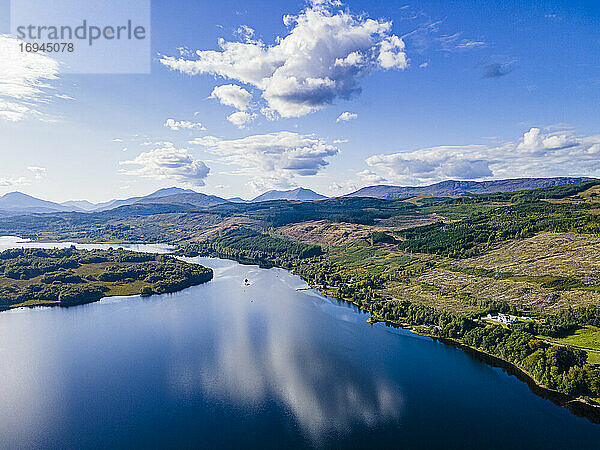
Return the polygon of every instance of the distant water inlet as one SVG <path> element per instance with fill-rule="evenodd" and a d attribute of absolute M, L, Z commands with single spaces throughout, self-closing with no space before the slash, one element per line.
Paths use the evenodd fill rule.
<path fill-rule="evenodd" d="M 21 309 L 0 313 L 0 430 L 1 447 L 87 448 L 91 447 L 324 448 L 425 448 L 514 448 L 514 435 L 520 448 L 594 448 L 600 437 L 600 427 L 532 393 L 525 383 L 475 359 L 459 349 L 380 324 L 366 324 L 367 315 L 348 304 L 322 296 L 307 287 L 300 278 L 280 269 L 261 269 L 218 259 L 189 258 L 215 270 L 214 281 L 176 293 L 150 297 L 112 297 L 97 303 L 68 308 Z"/>

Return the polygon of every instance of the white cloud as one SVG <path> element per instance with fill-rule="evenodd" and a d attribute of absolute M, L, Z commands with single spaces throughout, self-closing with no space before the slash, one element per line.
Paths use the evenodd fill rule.
<path fill-rule="evenodd" d="M 566 149 L 577 146 L 579 142 L 577 138 L 571 134 L 562 132 L 546 134 L 543 134 L 539 128 L 532 128 L 527 132 L 525 133 L 522 140 L 517 147 L 520 152 L 533 155 L 537 154 L 541 156 L 549 150 L 555 150 Z"/>
<path fill-rule="evenodd" d="M 425 62 L 419 65 L 419 68 L 427 68 L 429 66 L 429 62 L 427 62 L 429 61 Z"/>
<path fill-rule="evenodd" d="M 175 131 L 182 129 L 197 129 L 203 131 L 207 129 L 199 122 L 181 121 L 177 121 L 174 119 L 170 118 L 165 121 L 164 126 L 169 128 Z"/>
<path fill-rule="evenodd" d="M 130 169 L 122 169 L 120 173 L 126 175 L 158 179 L 167 179 L 191 185 L 199 186 L 203 186 L 205 178 L 208 176 L 210 169 L 206 166 L 204 162 L 195 159 L 189 154 L 187 149 L 178 149 L 169 143 L 165 145 L 140 154 L 135 159 L 127 161 L 121 161 L 119 164 L 123 166 L 137 166 Z"/>
<path fill-rule="evenodd" d="M 21 186 L 30 185 L 34 179 L 36 180 L 40 180 L 44 178 L 48 169 L 36 166 L 30 166 L 26 168 L 33 176 L 33 178 L 21 176 L 22 177 L 0 177 L 0 187 L 6 187 Z"/>
<path fill-rule="evenodd" d="M 477 146 L 453 147 L 446 146 L 428 149 L 424 149 L 412 152 L 405 152 L 388 155 L 375 155 L 367 158 L 367 165 L 384 170 L 389 178 L 395 181 L 410 183 L 416 183 L 445 180 L 449 178 L 472 179 L 489 177 L 493 175 L 486 157 L 481 155 L 482 148 Z"/>
<path fill-rule="evenodd" d="M 46 175 L 47 171 L 47 169 L 43 167 L 33 166 L 26 167 L 34 176 L 36 180 L 40 180 L 41 179 Z"/>
<path fill-rule="evenodd" d="M 292 132 L 283 131 L 260 135 L 253 135 L 240 139 L 226 140 L 211 136 L 198 138 L 189 142 L 201 146 L 208 151 L 219 156 L 222 161 L 240 166 L 239 174 L 251 176 L 255 185 L 261 183 L 279 187 L 290 186 L 295 176 L 310 176 L 315 175 L 328 164 L 327 159 L 338 154 L 339 150 L 325 141 L 312 135 L 303 135 Z"/>
<path fill-rule="evenodd" d="M 231 42 L 219 39 L 220 51 L 198 50 L 196 59 L 186 59 L 182 57 L 162 56 L 160 62 L 171 69 L 192 75 L 210 74 L 252 85 L 260 90 L 267 105 L 266 112 L 274 112 L 283 117 L 299 117 L 326 107 L 337 98 L 347 98 L 360 91 L 360 82 L 365 75 L 377 69 L 405 69 L 408 64 L 402 39 L 391 33 L 391 21 L 376 20 L 352 13 L 338 2 L 314 2 L 296 16 L 284 15 L 284 24 L 290 28 L 289 33 L 272 44 L 252 39 L 252 35 L 245 34 L 244 42 Z"/>
<path fill-rule="evenodd" d="M 386 178 L 380 175 L 369 170 L 364 170 L 357 173 L 358 177 L 362 183 L 370 185 L 375 184 L 379 184 L 387 182 Z"/>
<path fill-rule="evenodd" d="M 344 121 L 345 122 L 358 118 L 358 115 L 355 113 L 351 113 L 347 111 L 339 115 L 337 119 L 336 118 L 336 122 Z"/>
<path fill-rule="evenodd" d="M 389 182 L 386 178 L 370 170 L 355 171 L 352 175 L 346 176 L 344 180 L 339 182 L 333 180 L 328 187 L 331 195 L 335 195 L 341 193 L 345 193 L 355 191 L 363 187 L 382 184 Z"/>
<path fill-rule="evenodd" d="M 488 46 L 485 42 L 481 41 L 465 40 L 463 39 L 462 41 L 457 44 L 457 49 L 469 49 Z"/>
<path fill-rule="evenodd" d="M 440 42 L 442 49 L 448 52 L 453 52 L 473 49 L 486 47 L 487 45 L 485 42 L 462 38 L 461 37 L 463 33 L 462 32 L 458 32 L 451 35 L 444 35 L 436 39 Z"/>
<path fill-rule="evenodd" d="M 253 37 L 255 33 L 255 30 L 245 25 L 241 25 L 236 31 L 236 35 L 237 34 L 246 42 L 251 42 Z"/>
<path fill-rule="evenodd" d="M 210 97 L 218 99 L 222 104 L 233 107 L 241 111 L 245 111 L 248 107 L 249 104 L 252 99 L 252 95 L 246 90 L 237 85 L 232 84 L 228 84 L 215 87 L 212 92 Z"/>
<path fill-rule="evenodd" d="M 262 177 L 256 177 L 251 179 L 247 184 L 250 190 L 254 193 L 263 193 L 266 191 L 275 189 L 276 190 L 285 190 L 292 189 L 298 185 L 285 178 L 272 177 L 266 176 Z"/>
<path fill-rule="evenodd" d="M 21 177 L 17 178 L 0 178 L 0 186 L 5 187 L 9 187 L 19 185 L 25 185 L 30 184 L 30 180 L 24 177 Z"/>
<path fill-rule="evenodd" d="M 111 141 L 116 142 L 122 142 L 122 139 L 120 138 L 115 138 Z"/>
<path fill-rule="evenodd" d="M 169 141 L 145 141 L 140 144 L 140 145 L 145 146 L 164 147 L 171 147 L 175 144 Z"/>
<path fill-rule="evenodd" d="M 443 34 L 441 30 L 444 28 L 444 20 L 440 20 L 428 19 L 426 22 L 401 37 L 410 47 L 415 52 L 423 54 L 427 49 L 439 50 L 452 53 L 468 51 L 488 47 L 484 41 L 465 38 L 463 36 L 463 32 L 458 32 L 451 34 Z M 422 15 L 422 12 L 417 15 Z"/>
<path fill-rule="evenodd" d="M 48 102 L 51 96 L 48 92 L 51 88 L 50 82 L 58 78 L 58 63 L 51 58 L 40 53 L 28 52 L 22 52 L 20 48 L 20 40 L 4 34 L 0 34 L 0 119 L 11 121 L 21 120 L 27 116 L 40 116 L 41 114 L 38 108 L 39 103 Z"/>
<path fill-rule="evenodd" d="M 560 176 L 575 175 L 600 176 L 600 135 L 580 137 L 575 135 L 570 131 L 544 132 L 538 128 L 530 128 L 519 141 L 506 143 L 498 146 L 477 145 L 457 146 L 443 146 L 384 155 L 376 155 L 369 157 L 366 161 L 369 166 L 383 171 L 390 180 L 397 183 L 417 184 L 437 182 L 450 178 L 459 179 L 475 179 Z"/>
<path fill-rule="evenodd" d="M 244 111 L 238 111 L 226 117 L 228 121 L 240 128 L 244 128 L 246 124 L 252 121 L 256 118 L 256 114 L 251 114 Z"/>

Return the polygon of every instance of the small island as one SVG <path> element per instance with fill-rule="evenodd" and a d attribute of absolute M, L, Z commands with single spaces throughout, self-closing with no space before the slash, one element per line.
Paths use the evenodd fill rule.
<path fill-rule="evenodd" d="M 70 306 L 94 302 L 108 296 L 140 295 L 144 296 L 175 292 L 185 288 L 210 281 L 214 275 L 212 269 L 199 265 L 185 262 L 168 255 L 141 253 L 120 249 L 96 250 L 78 250 L 74 247 L 59 249 L 11 249 L 0 253 L 0 311 L 17 307 L 50 306 Z"/>

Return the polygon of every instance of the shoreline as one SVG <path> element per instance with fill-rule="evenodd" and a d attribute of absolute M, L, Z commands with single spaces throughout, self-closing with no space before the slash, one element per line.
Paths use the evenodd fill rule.
<path fill-rule="evenodd" d="M 133 292 L 129 294 L 125 293 L 106 294 L 99 298 L 93 298 L 88 301 L 84 301 L 72 304 L 61 304 L 60 301 L 41 301 L 33 303 L 28 303 L 28 301 L 8 306 L 9 307 L 0 306 L 0 313 L 13 310 L 19 308 L 28 308 L 32 309 L 38 307 L 45 307 L 49 308 L 58 307 L 67 308 L 79 306 L 98 302 L 105 298 L 118 297 L 130 297 L 134 296 L 142 298 L 146 298 L 154 296 L 177 293 L 191 287 L 202 285 L 210 281 L 215 277 L 212 273 L 210 279 L 196 283 L 190 284 L 179 289 L 159 293 L 145 294 L 137 292 Z"/>
<path fill-rule="evenodd" d="M 321 295 L 354 305 L 360 310 L 371 314 L 366 322 L 372 324 L 382 322 L 389 326 L 408 330 L 415 334 L 420 335 L 453 347 L 459 348 L 472 357 L 493 367 L 501 368 L 508 374 L 526 383 L 532 392 L 540 397 L 551 401 L 557 406 L 567 408 L 572 414 L 586 419 L 595 424 L 600 424 L 600 406 L 593 405 L 580 398 L 576 398 L 549 388 L 537 382 L 529 373 L 508 361 L 479 349 L 465 344 L 455 339 L 437 337 L 437 336 L 418 332 L 409 324 L 397 323 L 377 318 L 371 311 L 365 309 L 346 299 L 341 299 L 322 292 L 320 287 L 313 285 L 303 277 L 295 273 L 293 269 L 278 267 L 286 270 L 295 275 L 299 276 L 310 288 L 300 288 L 300 290 L 316 289 Z M 241 261 L 234 258 L 219 256 L 208 256 L 209 258 L 233 260 L 242 265 L 255 265 L 260 268 L 269 269 L 277 266 L 273 264 L 262 265 L 255 261 L 245 260 Z M 49 303 L 28 305 L 20 304 L 5 308 L 0 307 L 0 313 L 20 307 L 25 307 L 29 308 L 58 306 L 67 307 L 80 305 L 62 305 L 58 303 Z M 172 292 L 164 292 L 169 293 L 178 292 L 189 287 L 205 283 L 213 279 L 214 272 L 210 279 L 204 282 L 188 286 Z M 118 295 L 106 295 L 98 299 L 80 304 L 94 303 L 104 298 Z M 146 297 L 138 293 L 141 298 Z M 89 242 L 100 244 L 107 243 Z M 43 243 L 53 243 L 51 242 L 39 242 Z M 120 243 L 125 245 L 130 243 Z"/>
<path fill-rule="evenodd" d="M 573 397 L 547 387 L 539 383 L 528 373 L 514 364 L 508 361 L 479 349 L 467 345 L 459 341 L 447 338 L 442 338 L 432 335 L 416 332 L 410 324 L 398 324 L 375 317 L 371 311 L 365 309 L 346 299 L 342 299 L 323 293 L 320 286 L 314 285 L 291 269 L 270 264 L 265 266 L 256 261 L 245 260 L 241 261 L 232 257 L 216 256 L 216 258 L 232 260 L 244 265 L 253 265 L 267 269 L 275 267 L 282 268 L 299 277 L 312 289 L 317 290 L 321 295 L 352 304 L 362 311 L 372 314 L 366 321 L 372 324 L 382 322 L 389 326 L 406 329 L 417 335 L 424 336 L 451 346 L 457 347 L 464 351 L 471 356 L 493 367 L 501 368 L 507 373 L 526 383 L 532 392 L 540 397 L 551 401 L 557 406 L 567 408 L 572 414 L 586 419 L 595 424 L 600 424 L 600 406 L 593 405 L 580 398 Z M 215 256 L 207 256 L 211 258 Z"/>
<path fill-rule="evenodd" d="M 352 302 L 345 299 L 341 299 L 323 293 L 320 288 L 312 285 L 306 280 L 301 277 L 312 288 L 317 290 L 321 295 L 343 301 L 352 304 L 364 312 L 370 313 L 371 315 L 366 322 L 372 324 L 383 323 L 387 326 L 404 329 L 423 337 L 428 337 L 435 341 L 461 349 L 470 356 L 477 360 L 494 367 L 503 369 L 509 376 L 515 376 L 518 380 L 527 384 L 531 391 L 538 396 L 550 401 L 557 406 L 567 408 L 572 414 L 586 419 L 595 424 L 600 424 L 600 407 L 589 403 L 582 399 L 551 389 L 535 380 L 529 373 L 517 366 L 511 362 L 477 348 L 467 345 L 455 339 L 438 337 L 434 335 L 418 332 L 411 325 L 404 323 L 398 323 L 377 318 L 368 310 L 364 309 Z"/>
<path fill-rule="evenodd" d="M 429 336 L 434 340 L 453 347 L 459 348 L 475 359 L 483 362 L 493 367 L 500 368 L 509 375 L 514 376 L 521 381 L 527 384 L 531 391 L 535 394 L 545 399 L 552 401 L 555 405 L 566 408 L 576 416 L 585 418 L 595 424 L 600 424 L 600 407 L 591 404 L 580 398 L 576 398 L 552 389 L 537 382 L 529 373 L 510 362 L 481 350 L 467 345 L 455 340 L 446 338 L 438 338 L 434 336 Z"/>
<path fill-rule="evenodd" d="M 155 274 L 157 269 L 164 270 L 164 265 L 158 257 L 165 254 L 171 254 L 178 247 L 168 244 L 147 244 L 171 247 L 162 253 L 148 249 L 126 250 L 139 254 L 153 255 L 154 262 L 152 267 L 154 278 L 149 281 L 144 278 L 148 275 L 148 269 L 142 273 L 143 278 L 136 278 L 129 273 L 126 277 L 101 279 L 95 272 L 91 274 L 86 272 L 82 278 L 78 275 L 77 281 L 62 280 L 53 282 L 52 286 L 59 284 L 59 292 L 46 293 L 38 298 L 33 294 L 17 292 L 12 298 L 11 293 L 5 294 L 0 305 L 0 313 L 20 308 L 53 307 L 65 307 L 78 306 L 97 302 L 105 298 L 137 296 L 144 298 L 156 295 L 176 293 L 188 288 L 210 282 L 214 277 L 214 271 L 199 264 L 190 264 L 172 257 L 175 267 L 179 264 L 189 264 L 191 270 L 185 270 L 173 281 L 169 272 L 165 275 L 161 274 L 157 279 Z M 0 237 L 18 239 L 18 242 L 8 243 L 16 246 L 7 248 L 23 249 L 18 244 L 31 244 L 26 251 L 37 248 L 44 249 L 38 245 L 51 244 L 61 244 L 66 242 L 58 242 L 34 241 L 16 236 L 0 236 Z M 137 244 L 125 243 L 121 242 L 116 244 L 94 243 L 93 247 L 113 245 L 123 248 Z M 73 294 L 63 297 L 65 289 L 75 286 L 80 290 Z M 137 267 L 146 261 L 133 260 L 128 262 L 130 267 Z M 8 286 L 18 286 L 16 279 L 3 282 Z M 122 260 L 106 258 L 102 263 L 118 263 Z M 99 261 L 88 261 L 82 264 L 76 263 L 78 268 L 87 264 L 91 266 Z M 65 241 L 73 246 L 86 245 L 80 242 Z M 38 281 L 34 284 L 25 286 L 44 286 Z M 75 252 L 86 252 L 92 249 L 79 249 Z M 34 280 L 42 276 L 38 274 L 30 279 Z M 104 253 L 105 249 L 97 248 Z"/>

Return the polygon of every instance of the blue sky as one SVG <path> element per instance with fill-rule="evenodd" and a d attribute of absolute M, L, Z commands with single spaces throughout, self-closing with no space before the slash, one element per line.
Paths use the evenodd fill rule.
<path fill-rule="evenodd" d="M 486 179 L 525 176 L 600 175 L 600 57 L 599 6 L 593 2 L 495 2 L 443 1 L 399 2 L 389 1 L 350 1 L 342 5 L 316 5 L 298 1 L 256 2 L 238 1 L 204 2 L 192 1 L 152 2 L 152 74 L 100 75 L 63 73 L 48 62 L 52 78 L 40 78 L 44 85 L 27 98 L 28 113 L 0 115 L 0 194 L 15 190 L 57 201 L 86 198 L 93 201 L 150 193 L 157 188 L 176 185 L 222 196 L 251 197 L 265 189 L 305 186 L 328 195 L 338 195 L 369 184 L 427 184 L 445 179 Z M 6 86 L 12 79 L 0 74 L 0 111 L 4 100 L 14 106 L 24 101 Z M 231 67 L 225 62 L 230 56 L 217 39 L 247 45 Z M 309 30 L 332 24 L 337 15 L 345 17 L 331 35 L 313 36 Z M 283 47 L 291 35 L 308 51 L 302 55 Z M 247 56 L 258 47 L 266 51 L 258 59 Z M 367 31 L 369 18 L 375 21 L 373 35 Z M 5 13 L 0 31 L 9 32 Z M 230 86 L 211 97 L 215 86 Z M 300 17 L 284 24 L 284 15 Z M 336 120 L 345 111 L 350 120 Z M 326 68 L 314 69 L 323 60 Z M 257 70 L 257 62 L 269 67 Z"/>

